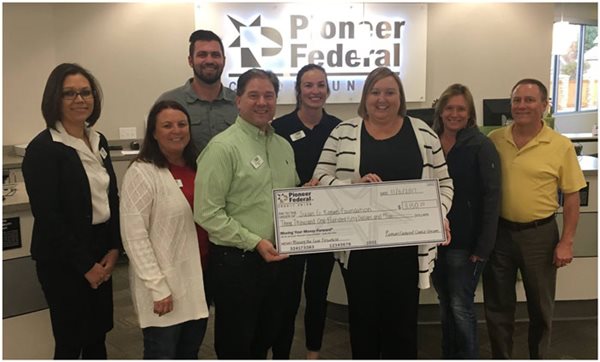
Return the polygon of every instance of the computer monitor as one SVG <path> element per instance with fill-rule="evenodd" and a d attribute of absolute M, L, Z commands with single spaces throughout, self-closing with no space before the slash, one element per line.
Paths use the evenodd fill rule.
<path fill-rule="evenodd" d="M 433 125 L 434 115 L 435 109 L 433 108 L 422 108 L 420 109 L 411 109 L 407 110 L 407 114 L 409 117 L 413 117 L 418 118 L 426 122 L 430 127 Z"/>
<path fill-rule="evenodd" d="M 512 119 L 511 110 L 511 101 L 509 97 L 504 99 L 483 99 L 483 126 L 505 126 L 508 120 Z"/>

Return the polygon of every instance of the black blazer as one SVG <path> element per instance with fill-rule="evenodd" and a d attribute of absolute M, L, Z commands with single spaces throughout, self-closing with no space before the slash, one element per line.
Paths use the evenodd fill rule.
<path fill-rule="evenodd" d="M 119 222 L 119 204 L 116 178 L 112 165 L 106 138 L 100 133 L 100 149 L 104 148 L 107 155 L 103 161 L 110 178 L 109 189 L 109 205 L 111 214 L 108 224 L 110 239 L 105 241 L 102 246 L 92 242 L 92 209 L 90 188 L 86 173 L 76 150 L 62 143 L 53 141 L 50 131 L 46 129 L 37 135 L 28 145 L 22 167 L 26 187 L 34 219 L 31 249 L 32 259 L 39 261 L 50 261 L 54 263 L 66 263 L 75 268 L 82 276 L 93 267 L 94 263 L 100 260 L 109 249 L 121 249 L 121 240 Z"/>

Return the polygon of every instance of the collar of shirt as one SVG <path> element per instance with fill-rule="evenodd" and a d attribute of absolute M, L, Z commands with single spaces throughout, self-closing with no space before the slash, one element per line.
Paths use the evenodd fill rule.
<path fill-rule="evenodd" d="M 249 122 L 243 119 L 242 117 L 238 115 L 236 122 L 239 126 L 242 131 L 255 139 L 260 140 L 260 139 L 269 138 L 274 134 L 274 128 L 269 124 L 265 132 Z"/>
<path fill-rule="evenodd" d="M 318 123 L 314 125 L 312 129 L 306 126 L 302 121 L 299 116 L 299 109 L 294 110 L 294 116 L 296 123 L 296 125 L 300 127 L 300 129 L 304 130 L 305 131 L 311 132 L 316 128 L 317 128 L 322 125 L 322 124 L 328 116 L 328 115 L 323 108 L 323 113 L 321 118 Z"/>
<path fill-rule="evenodd" d="M 207 102 L 207 101 L 200 99 L 194 91 L 192 85 L 193 78 L 189 78 L 186 82 L 184 86 L 184 92 L 186 95 L 186 101 L 189 103 L 193 103 L 196 101 Z M 214 101 L 219 101 L 224 100 L 230 102 L 235 102 L 235 92 L 226 92 L 224 87 L 221 83 L 221 89 L 218 96 Z"/>
<path fill-rule="evenodd" d="M 54 142 L 62 143 L 82 153 L 95 158 L 102 162 L 102 160 L 99 156 L 99 145 L 100 139 L 98 133 L 92 129 L 87 127 L 84 130 L 88 137 L 91 146 L 94 151 L 90 150 L 82 139 L 71 136 L 66 130 L 60 121 L 56 121 L 56 129 L 49 129 Z"/>
<path fill-rule="evenodd" d="M 470 139 L 477 136 L 477 133 L 480 133 L 479 129 L 474 127 L 470 127 L 468 128 L 464 128 L 459 130 L 456 135 L 456 142 L 455 146 L 457 146 L 467 142 Z"/>
<path fill-rule="evenodd" d="M 521 150 L 531 147 L 540 143 L 550 143 L 553 130 L 551 129 L 544 123 L 542 128 L 540 132 L 531 139 Z M 503 135 L 506 141 L 516 147 L 512 134 L 513 126 L 514 128 L 514 123 L 506 127 L 503 132 Z"/>

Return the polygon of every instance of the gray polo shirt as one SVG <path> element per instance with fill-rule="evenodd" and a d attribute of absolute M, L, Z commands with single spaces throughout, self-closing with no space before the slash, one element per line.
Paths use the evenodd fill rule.
<path fill-rule="evenodd" d="M 198 98 L 191 85 L 193 78 L 190 78 L 183 86 L 173 89 L 162 94 L 157 100 L 157 102 L 163 100 L 173 100 L 178 102 L 184 106 L 190 115 L 191 121 L 191 135 L 194 142 L 201 152 L 213 137 L 227 128 L 235 122 L 238 114 L 238 110 L 235 101 L 236 96 L 235 92 L 223 85 L 219 96 L 214 101 L 210 102 Z"/>

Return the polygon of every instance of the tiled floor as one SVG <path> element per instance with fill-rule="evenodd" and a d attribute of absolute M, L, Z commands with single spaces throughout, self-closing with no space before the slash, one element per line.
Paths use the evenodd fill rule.
<path fill-rule="evenodd" d="M 552 339 L 552 346 L 549 359 L 598 359 L 598 351 L 597 302 L 558 303 L 556 310 Z M 141 359 L 143 350 L 141 331 L 138 326 L 136 317 L 131 303 L 128 282 L 127 265 L 125 261 L 119 265 L 114 273 L 115 328 L 108 335 L 107 339 L 109 359 Z M 324 359 L 351 359 L 347 323 L 337 321 L 345 319 L 340 311 L 334 307 L 329 309 L 332 317 L 327 320 L 321 356 Z M 420 309 L 418 336 L 419 340 L 419 359 L 440 359 L 440 326 L 437 320 L 437 307 L 429 305 Z M 526 312 L 521 304 L 517 314 L 517 324 L 515 334 L 514 359 L 528 359 L 527 344 L 527 331 Z M 292 359 L 305 359 L 302 317 L 302 306 L 297 319 L 296 330 L 291 355 Z M 211 321 L 199 354 L 200 359 L 215 359 Z M 486 359 L 490 358 L 490 348 L 484 321 L 478 324 L 479 329 L 481 358 Z"/>

